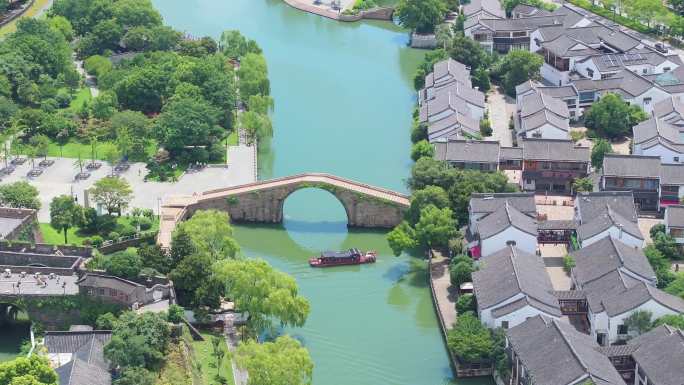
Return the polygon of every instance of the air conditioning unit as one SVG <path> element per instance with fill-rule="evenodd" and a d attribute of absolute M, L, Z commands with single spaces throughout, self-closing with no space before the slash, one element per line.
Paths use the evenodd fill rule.
<path fill-rule="evenodd" d="M 27 273 L 23 271 L 20 273 L 20 277 L 22 278 L 25 278 Z"/>
<path fill-rule="evenodd" d="M 11 276 L 12 274 L 10 269 L 5 269 L 4 272 L 4 277 L 7 278 L 11 278 Z"/>
<path fill-rule="evenodd" d="M 49 279 L 55 279 L 55 277 L 56 277 L 54 273 L 49 273 Z"/>

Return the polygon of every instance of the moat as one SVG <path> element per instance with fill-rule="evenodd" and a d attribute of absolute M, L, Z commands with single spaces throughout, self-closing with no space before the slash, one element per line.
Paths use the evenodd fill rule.
<path fill-rule="evenodd" d="M 263 146 L 259 159 L 261 179 L 305 172 L 325 172 L 383 187 L 406 192 L 404 180 L 408 175 L 411 163 L 409 157 L 411 116 L 415 95 L 412 88 L 412 75 L 424 53 L 407 48 L 407 33 L 388 22 L 340 23 L 298 11 L 277 0 L 154 0 L 168 24 L 193 36 L 209 35 L 217 38 L 223 30 L 238 29 L 262 47 L 268 63 L 275 108 L 273 116 L 274 136 L 269 146 Z M 285 202 L 285 220 L 283 226 L 237 226 L 236 235 L 246 255 L 263 257 L 278 268 L 296 277 L 302 292 L 311 302 L 312 310 L 305 327 L 288 331 L 308 346 L 315 364 L 314 385 L 366 385 L 387 384 L 436 385 L 448 382 L 451 372 L 427 285 L 425 264 L 410 256 L 392 257 L 383 232 L 348 231 L 343 207 L 329 192 L 307 189 L 294 194 Z M 307 259 L 325 249 L 342 249 L 350 247 L 377 250 L 380 256 L 377 264 L 326 269 L 310 269 Z M 457 384 L 489 384 L 488 380 L 458 380 Z"/>

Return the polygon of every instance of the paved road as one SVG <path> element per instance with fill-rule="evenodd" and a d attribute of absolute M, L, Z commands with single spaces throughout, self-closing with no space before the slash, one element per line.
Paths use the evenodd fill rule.
<path fill-rule="evenodd" d="M 486 139 L 498 140 L 501 146 L 509 147 L 512 146 L 512 141 L 511 130 L 508 129 L 510 119 L 515 109 L 515 103 L 511 98 L 507 97 L 496 87 L 488 93 L 487 100 L 487 105 L 489 112 L 489 116 L 493 131 L 492 135 Z"/>
<path fill-rule="evenodd" d="M 178 182 L 145 182 L 144 177 L 148 173 L 144 163 L 133 163 L 128 171 L 120 175 L 132 185 L 134 193 L 134 198 L 130 206 L 135 207 L 153 209 L 157 214 L 159 200 L 175 195 L 190 195 L 204 191 L 255 182 L 253 160 L 236 152 L 229 166 L 218 168 L 206 168 L 202 171 L 183 175 Z M 77 171 L 74 165 L 74 159 L 66 158 L 50 158 L 55 160 L 55 164 L 44 171 L 44 175 L 31 179 L 26 176 L 31 167 L 28 161 L 23 165 L 18 166 L 13 174 L 2 178 L 3 183 L 24 180 L 32 184 L 39 190 L 42 207 L 38 214 L 39 222 L 49 222 L 49 202 L 56 196 L 73 193 L 77 198 L 79 203 L 83 204 L 85 190 L 91 187 L 95 182 L 111 173 L 111 168 L 105 164 L 98 170 L 94 171 L 89 179 L 85 181 L 74 181 L 74 177 Z"/>

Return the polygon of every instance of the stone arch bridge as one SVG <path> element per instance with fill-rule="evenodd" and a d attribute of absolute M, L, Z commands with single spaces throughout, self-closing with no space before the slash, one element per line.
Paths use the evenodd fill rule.
<path fill-rule="evenodd" d="M 190 217 L 195 211 L 213 209 L 228 212 L 231 220 L 238 222 L 273 223 L 281 223 L 283 218 L 283 206 L 287 197 L 297 190 L 308 188 L 319 188 L 330 192 L 341 202 L 347 214 L 348 226 L 370 228 L 392 228 L 402 221 L 404 213 L 409 206 L 409 197 L 400 193 L 327 174 L 313 173 L 306 173 L 204 192 L 190 196 L 171 197 L 164 202 L 161 209 L 161 221 L 158 242 L 162 247 L 170 247 L 172 232 L 178 222 Z"/>

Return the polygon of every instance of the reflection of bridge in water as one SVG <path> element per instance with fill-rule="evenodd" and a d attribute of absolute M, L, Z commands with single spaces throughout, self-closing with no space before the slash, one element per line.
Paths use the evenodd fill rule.
<path fill-rule="evenodd" d="M 191 196 L 172 197 L 163 203 L 158 243 L 164 247 L 169 247 L 173 230 L 178 222 L 188 218 L 197 210 L 215 209 L 228 212 L 232 221 L 240 222 L 269 223 L 281 223 L 283 218 L 283 205 L 288 196 L 298 190 L 306 188 L 318 188 L 328 191 L 338 199 L 346 210 L 348 226 L 368 228 L 391 228 L 400 223 L 409 204 L 408 196 L 394 191 L 365 184 L 327 174 L 307 173 L 221 189 L 209 191 Z"/>

